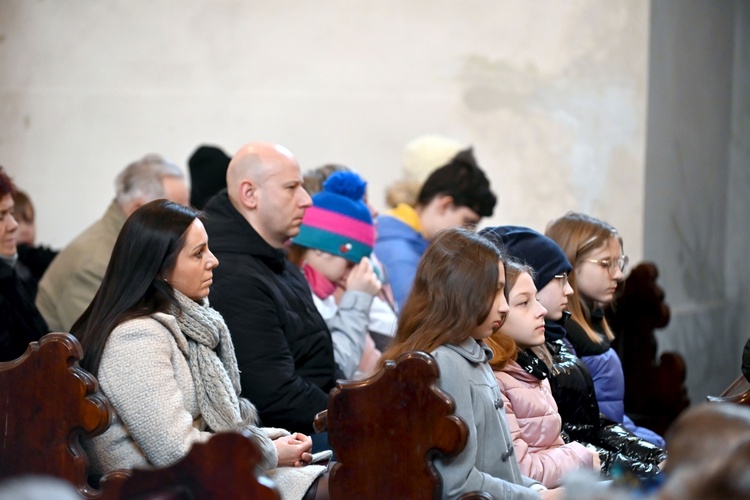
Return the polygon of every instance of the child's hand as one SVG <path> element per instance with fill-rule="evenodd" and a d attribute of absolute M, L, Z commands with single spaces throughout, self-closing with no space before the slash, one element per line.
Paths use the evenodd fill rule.
<path fill-rule="evenodd" d="M 379 292 L 382 286 L 374 271 L 373 267 L 370 261 L 367 257 L 363 257 L 361 261 L 352 268 L 346 280 L 346 289 L 352 291 L 360 291 L 368 294 L 374 296 Z"/>

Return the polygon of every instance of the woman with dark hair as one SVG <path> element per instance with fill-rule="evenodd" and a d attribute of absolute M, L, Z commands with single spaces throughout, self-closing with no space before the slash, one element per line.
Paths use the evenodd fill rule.
<path fill-rule="evenodd" d="M 0 361 L 10 361 L 22 355 L 27 349 L 29 342 L 38 340 L 50 330 L 34 304 L 34 290 L 27 281 L 20 279 L 18 272 L 18 256 L 16 242 L 19 225 L 14 215 L 14 196 L 16 189 L 12 181 L 0 166 Z"/>
<path fill-rule="evenodd" d="M 469 491 L 481 490 L 499 498 L 553 498 L 560 494 L 562 490 L 547 490 L 543 485 L 522 475 L 516 460 L 499 389 L 488 363 L 493 354 L 482 341 L 500 328 L 508 308 L 503 292 L 505 281 L 502 257 L 497 248 L 487 240 L 465 229 L 456 228 L 441 231 L 428 246 L 418 266 L 413 286 L 400 316 L 396 335 L 391 345 L 383 354 L 381 361 L 397 359 L 403 353 L 414 350 L 429 352 L 439 364 L 440 376 L 435 384 L 454 398 L 457 414 L 465 421 L 469 430 L 466 446 L 457 456 L 436 458 L 435 465 L 443 479 L 443 498 L 456 498 Z"/>
<path fill-rule="evenodd" d="M 197 211 L 166 200 L 157 200 L 140 207 L 126 221 L 117 239 L 102 283 L 91 304 L 73 326 L 72 331 L 80 340 L 84 350 L 82 366 L 97 376 L 101 388 L 115 410 L 112 424 L 105 433 L 85 442 L 94 472 L 102 474 L 114 469 L 148 465 L 167 466 L 184 457 L 195 442 L 206 441 L 214 432 L 249 429 L 263 453 L 262 468 L 274 479 L 285 498 L 301 498 L 324 470 L 321 466 L 301 467 L 311 461 L 311 439 L 303 434 L 291 434 L 281 429 L 259 428 L 257 412 L 252 404 L 241 396 L 239 373 L 232 340 L 222 316 L 210 307 L 207 298 L 217 260 L 208 247 L 208 238 Z"/>

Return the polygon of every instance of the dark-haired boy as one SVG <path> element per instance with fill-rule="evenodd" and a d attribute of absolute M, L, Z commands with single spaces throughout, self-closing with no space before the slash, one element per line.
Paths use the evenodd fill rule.
<path fill-rule="evenodd" d="M 460 152 L 445 165 L 435 170 L 426 180 L 421 189 L 415 207 L 403 203 L 378 218 L 377 239 L 374 250 L 387 269 L 396 301 L 402 306 L 410 291 L 418 263 L 429 242 L 440 230 L 457 226 L 475 227 L 482 217 L 491 217 L 497 199 L 491 190 L 489 180 L 478 165 L 471 148 Z"/>

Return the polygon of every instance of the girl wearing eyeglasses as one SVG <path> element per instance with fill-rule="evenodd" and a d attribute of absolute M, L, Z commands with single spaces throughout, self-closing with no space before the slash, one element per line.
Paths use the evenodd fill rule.
<path fill-rule="evenodd" d="M 629 260 L 623 253 L 622 239 L 614 227 L 599 219 L 582 213 L 570 212 L 548 224 L 546 234 L 561 247 L 573 268 L 568 278 L 573 291 L 568 304 L 571 317 L 566 324 L 567 335 L 577 354 L 587 366 L 593 379 L 600 411 L 611 420 L 622 423 L 638 436 L 660 447 L 664 446 L 664 439 L 652 431 L 635 425 L 624 413 L 624 377 L 620 359 L 610 345 L 614 336 L 604 316 L 603 306 L 613 301 L 617 286 L 624 278 L 624 272 Z"/>
<path fill-rule="evenodd" d="M 538 381 L 539 387 L 548 386 L 557 408 L 564 432 L 570 440 L 594 447 L 599 455 L 602 476 L 613 478 L 622 477 L 650 480 L 659 474 L 659 464 L 667 457 L 664 450 L 632 434 L 619 423 L 612 422 L 601 415 L 594 390 L 594 383 L 587 367 L 577 356 L 566 336 L 565 323 L 569 313 L 566 309 L 573 290 L 568 280 L 572 268 L 561 248 L 550 238 L 528 227 L 516 226 L 500 226 L 481 229 L 480 234 L 493 242 L 511 257 L 530 266 L 534 271 L 532 275 L 538 301 L 547 311 L 544 317 L 544 344 L 526 349 L 523 355 L 517 354 L 516 362 Z M 527 450 L 517 449 L 516 453 L 523 472 L 526 464 L 552 479 L 555 475 L 578 464 L 549 463 L 550 458 L 540 455 L 537 462 L 533 457 L 523 458 L 525 453 L 540 453 L 542 433 Z M 519 405 L 513 404 L 512 409 L 519 421 L 525 417 L 535 417 L 532 406 L 527 401 Z M 503 343 L 494 343 L 494 336 L 487 342 L 494 349 L 499 346 L 498 354 L 491 362 L 494 370 L 502 361 L 502 352 L 509 348 Z M 533 425 L 522 424 L 522 434 L 533 431 Z M 544 426 L 543 430 L 549 438 L 550 426 Z M 533 435 L 524 439 L 529 443 L 535 439 Z M 513 300 L 511 300 L 509 317 L 513 312 Z M 512 282 L 512 277 L 506 277 L 508 284 Z M 534 477 L 530 470 L 526 474 Z M 507 323 L 503 329 L 511 327 Z"/>

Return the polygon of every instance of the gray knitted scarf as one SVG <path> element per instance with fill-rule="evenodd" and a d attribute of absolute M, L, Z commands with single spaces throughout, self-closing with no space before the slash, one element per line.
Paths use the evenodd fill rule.
<path fill-rule="evenodd" d="M 233 430 L 250 425 L 257 425 L 258 421 L 257 411 L 249 401 L 239 397 L 241 391 L 239 371 L 232 341 L 227 327 L 221 315 L 209 306 L 207 297 L 200 304 L 174 289 L 181 311 L 172 311 L 183 334 L 188 342 L 188 363 L 196 390 L 196 395 L 203 418 L 210 429 L 215 432 Z"/>

